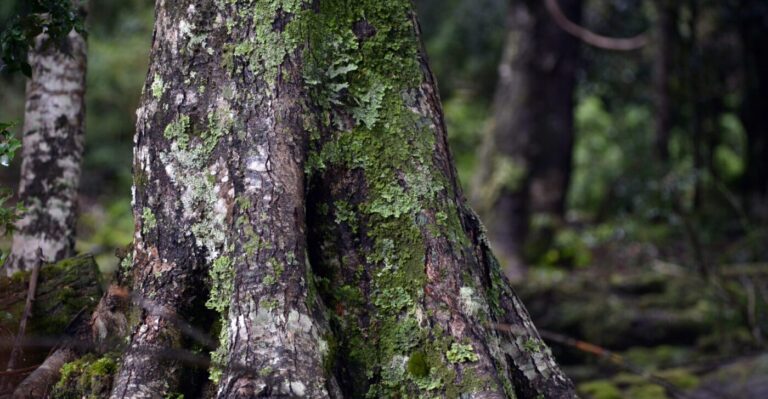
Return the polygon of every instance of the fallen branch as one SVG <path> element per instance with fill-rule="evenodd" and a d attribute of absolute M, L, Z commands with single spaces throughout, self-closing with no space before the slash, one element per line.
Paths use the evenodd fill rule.
<path fill-rule="evenodd" d="M 35 366 L 31 366 L 18 369 L 10 370 L 0 371 L 0 376 L 13 375 L 17 375 L 21 374 L 30 373 L 40 366 L 41 365 L 33 365 Z"/>
<path fill-rule="evenodd" d="M 594 344 L 579 340 L 560 334 L 544 330 L 539 330 L 540 336 L 545 340 L 574 348 L 583 352 L 595 355 L 638 375 L 645 378 L 651 382 L 664 388 L 673 398 L 680 399 L 685 399 L 690 398 L 682 390 L 669 381 L 661 377 L 647 371 L 629 362 L 622 356 L 607 349 Z"/>
<path fill-rule="evenodd" d="M 71 348 L 67 347 L 63 347 L 58 349 L 51 355 L 25 379 L 16 388 L 13 393 L 13 399 L 44 398 L 51 388 L 60 377 L 60 371 L 62 366 L 67 363 L 76 360 L 78 356 L 77 352 Z"/>
<path fill-rule="evenodd" d="M 13 398 L 43 397 L 41 389 L 47 389 L 57 380 L 59 366 L 72 358 L 67 352 L 79 353 L 90 349 L 90 332 L 89 317 L 101 294 L 98 278 L 98 268 L 91 256 L 81 256 L 42 266 L 37 270 L 29 272 L 29 282 L 16 276 L 12 278 L 0 277 L 0 311 L 11 316 L 0 323 L 0 331 L 8 331 L 7 337 L 0 338 L 0 353 L 5 354 L 3 362 L 10 361 L 12 366 L 8 372 L 0 372 L 3 391 L 13 392 Z M 41 363 L 37 366 L 27 368 L 27 365 Z M 11 352 L 16 352 L 14 360 L 10 357 Z M 15 334 L 10 331 L 18 329 Z"/>
<path fill-rule="evenodd" d="M 643 47 L 648 43 L 648 39 L 645 33 L 629 38 L 613 38 L 597 34 L 573 22 L 562 12 L 557 0 L 545 0 L 545 4 L 548 11 L 560 28 L 584 42 L 593 46 L 603 49 L 617 51 L 630 51 L 639 49 Z"/>
<path fill-rule="evenodd" d="M 32 313 L 32 308 L 34 301 L 41 264 L 41 262 L 37 262 L 31 272 L 24 311 L 20 320 L 16 338 L 10 354 L 6 369 L 6 371 L 11 371 L 15 369 L 22 350 L 21 342 L 23 341 L 28 321 Z M 8 380 L 5 384 L 9 384 Z"/>
<path fill-rule="evenodd" d="M 662 387 L 675 399 L 689 399 L 689 396 L 669 381 L 663 378 L 648 372 L 639 367 L 628 362 L 624 357 L 609 350 L 594 344 L 579 340 L 560 334 L 539 329 L 539 335 L 545 340 L 574 348 L 583 352 L 597 356 L 640 376 L 645 378 L 651 382 Z M 519 334 L 520 330 L 509 325 L 505 324 L 493 324 L 492 327 L 500 331 L 504 331 L 514 334 Z"/>

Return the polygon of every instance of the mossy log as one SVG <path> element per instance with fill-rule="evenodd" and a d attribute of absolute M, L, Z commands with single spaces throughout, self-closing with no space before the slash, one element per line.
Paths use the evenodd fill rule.
<path fill-rule="evenodd" d="M 50 350 L 67 332 L 75 318 L 79 315 L 89 316 L 102 296 L 98 268 L 92 256 L 79 256 L 43 266 L 40 271 L 36 294 L 31 316 L 29 320 L 26 335 L 28 345 L 16 367 L 21 368 L 40 364 Z M 18 329 L 19 322 L 24 309 L 28 288 L 29 272 L 19 272 L 10 277 L 0 277 L 0 332 L 2 339 L 0 354 L 0 366 L 7 364 L 9 353 Z"/>
<path fill-rule="evenodd" d="M 701 339 L 716 330 L 717 319 L 712 315 L 717 299 L 712 292 L 697 279 L 678 273 L 664 273 L 649 269 L 643 270 L 598 273 L 594 270 L 568 274 L 567 278 L 550 280 L 532 275 L 525 284 L 517 289 L 538 327 L 547 330 L 561 332 L 576 338 L 617 350 L 626 349 L 633 346 L 682 345 L 694 345 Z"/>

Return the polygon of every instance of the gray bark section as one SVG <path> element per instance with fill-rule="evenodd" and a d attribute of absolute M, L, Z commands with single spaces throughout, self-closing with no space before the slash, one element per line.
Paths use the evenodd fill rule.
<path fill-rule="evenodd" d="M 519 1 L 511 7 L 507 42 L 499 69 L 499 81 L 495 98 L 493 118 L 481 150 L 481 162 L 473 194 L 473 201 L 486 221 L 494 248 L 511 277 L 520 278 L 524 268 L 520 258 L 531 215 L 539 212 L 562 218 L 570 179 L 574 128 L 573 112 L 578 56 L 578 41 L 555 24 L 540 1 Z M 564 13 L 577 22 L 581 12 L 581 0 L 570 0 L 561 2 Z"/>
<path fill-rule="evenodd" d="M 287 44 L 282 42 L 282 28 L 289 23 L 294 14 L 272 4 L 189 1 L 158 1 L 151 64 L 138 117 L 134 159 L 134 215 L 137 221 L 132 275 L 134 297 L 142 301 L 141 313 L 115 381 L 112 398 L 156 398 L 177 392 L 183 365 L 167 357 L 168 349 L 183 347 L 182 332 L 173 320 L 194 320 L 200 310 L 199 299 L 210 283 L 211 294 L 207 306 L 221 314 L 221 346 L 212 356 L 212 373 L 218 381 L 218 397 L 268 397 L 287 396 L 330 397 L 335 385 L 322 369 L 322 340 L 326 329 L 313 302 L 307 299 L 308 286 L 304 224 L 304 164 L 307 135 L 303 128 L 300 47 L 275 65 L 270 64 Z"/>
<path fill-rule="evenodd" d="M 39 261 L 53 262 L 72 256 L 74 251 L 77 204 L 84 136 L 84 101 L 86 62 L 86 45 L 84 39 L 73 30 L 63 42 L 63 47 L 48 42 L 45 36 L 37 37 L 34 49 L 30 51 L 29 62 L 32 68 L 32 78 L 27 82 L 21 173 L 19 188 L 19 198 L 27 210 L 18 222 L 6 271 L 9 275 L 19 270 L 29 270 Z"/>

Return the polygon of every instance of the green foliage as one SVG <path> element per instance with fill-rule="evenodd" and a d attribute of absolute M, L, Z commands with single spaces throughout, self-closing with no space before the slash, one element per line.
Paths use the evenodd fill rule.
<path fill-rule="evenodd" d="M 489 103 L 491 95 L 483 96 L 471 91 L 461 90 L 454 93 L 449 97 L 443 98 L 442 102 L 450 148 L 452 150 L 460 182 L 465 189 L 469 190 L 476 167 L 478 154 L 482 139 L 482 135 L 487 126 L 490 107 Z M 443 74 L 436 77 L 442 79 Z M 440 88 L 444 88 L 441 80 Z"/>
<path fill-rule="evenodd" d="M 528 262 L 533 265 L 544 266 L 573 267 L 586 267 L 592 262 L 592 248 L 596 242 L 591 232 L 581 231 L 569 226 L 560 226 L 549 214 L 537 214 L 532 217 L 530 232 L 524 250 L 524 254 Z"/>
<path fill-rule="evenodd" d="M 92 7 L 89 11 L 89 29 L 92 33 L 88 41 L 88 62 L 86 100 L 86 149 L 83 160 L 84 181 L 93 182 L 83 187 L 87 195 L 105 195 L 104 202 L 109 203 L 116 197 L 128 202 L 131 183 L 132 146 L 135 129 L 135 115 L 147 71 L 149 48 L 147 44 L 151 39 L 153 23 L 153 2 L 146 0 L 99 0 L 99 7 Z"/>
<path fill-rule="evenodd" d="M 73 6 L 73 0 L 31 0 L 28 5 L 30 10 L 27 14 L 17 16 L 12 19 L 0 37 L 0 51 L 5 68 L 9 72 L 21 71 L 26 77 L 31 77 L 32 70 L 27 61 L 28 50 L 35 45 L 35 38 L 42 33 L 48 34 L 48 42 L 44 45 L 51 46 L 58 46 L 73 29 L 85 36 L 84 19 L 78 7 Z"/>
<path fill-rule="evenodd" d="M 22 146 L 21 140 L 20 140 L 9 130 L 16 124 L 12 123 L 4 123 L 0 122 L 0 165 L 7 167 L 14 158 L 16 153 Z"/>
<path fill-rule="evenodd" d="M 570 207 L 587 212 L 596 213 L 609 194 L 612 185 L 623 173 L 626 168 L 625 157 L 627 149 L 620 144 L 626 140 L 626 134 L 616 126 L 616 121 L 604 104 L 598 97 L 590 96 L 580 101 L 575 111 L 577 136 L 574 151 L 574 165 L 572 181 L 568 198 Z M 594 154 L 601 154 L 597 158 Z"/>
<path fill-rule="evenodd" d="M 130 202 L 119 199 L 106 203 L 102 206 L 90 207 L 80 214 L 78 225 L 78 235 L 76 245 L 76 251 L 80 253 L 93 253 L 96 257 L 97 263 L 103 273 L 111 273 L 118 268 L 118 260 L 114 255 L 116 248 L 122 248 L 132 241 L 134 230 L 134 222 Z"/>
<path fill-rule="evenodd" d="M 15 222 L 21 218 L 25 210 L 25 209 L 21 203 L 17 203 L 12 206 L 7 206 L 5 205 L 13 196 L 12 190 L 4 189 L 0 189 L 0 226 L 3 230 L 4 235 L 9 236 L 15 231 Z"/>
<path fill-rule="evenodd" d="M 492 98 L 497 77 L 497 68 L 506 36 L 505 25 L 508 3 L 504 0 L 416 0 L 415 4 L 423 27 L 425 44 L 431 60 L 430 64 L 439 80 L 441 93 L 446 100 L 458 95 L 470 93 L 476 102 Z"/>
<path fill-rule="evenodd" d="M 13 191 L 2 187 L 0 190 L 0 228 L 5 236 L 10 236 L 15 229 L 15 224 L 23 215 L 24 209 L 23 204 L 17 203 L 12 206 L 6 206 L 7 202 L 13 198 Z M 21 141 L 14 136 L 14 134 L 9 129 L 15 125 L 11 123 L 0 123 L 0 166 L 8 167 L 15 156 L 16 152 L 21 148 Z M 7 255 L 0 250 L 0 263 L 5 262 Z"/>

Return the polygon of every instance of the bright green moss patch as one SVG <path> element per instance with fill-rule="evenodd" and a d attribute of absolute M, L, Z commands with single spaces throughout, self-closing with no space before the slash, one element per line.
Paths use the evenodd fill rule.
<path fill-rule="evenodd" d="M 51 397 L 58 398 L 93 398 L 104 397 L 108 395 L 111 388 L 113 376 L 117 369 L 117 354 L 112 353 L 101 357 L 91 354 L 82 357 L 72 362 L 64 364 L 61 369 L 61 377 L 52 390 Z"/>
<path fill-rule="evenodd" d="M 408 372 L 415 377 L 419 377 L 421 378 L 429 376 L 429 367 L 426 361 L 426 355 L 422 352 L 414 352 L 409 358 L 407 365 Z"/>
<path fill-rule="evenodd" d="M 478 355 L 474 351 L 472 345 L 467 344 L 453 343 L 450 348 L 446 353 L 447 360 L 453 363 L 477 362 L 479 359 Z"/>
<path fill-rule="evenodd" d="M 155 216 L 150 208 L 144 207 L 142 210 L 142 233 L 145 235 L 149 234 L 149 232 L 157 227 L 157 221 Z"/>
<path fill-rule="evenodd" d="M 165 89 L 165 85 L 163 79 L 158 74 L 154 74 L 153 82 L 151 85 L 152 96 L 156 99 L 161 98 L 163 94 Z"/>
<path fill-rule="evenodd" d="M 220 320 L 226 320 L 228 310 L 233 292 L 233 288 L 235 273 L 231 258 L 227 256 L 221 256 L 214 260 L 209 270 L 211 282 L 211 287 L 208 301 L 205 306 L 220 313 L 220 319 L 218 324 L 219 334 L 219 344 L 216 350 L 211 353 L 211 366 L 209 370 L 209 377 L 214 383 L 218 383 L 222 374 L 223 367 L 226 363 L 229 344 L 228 332 L 225 326 Z"/>
<path fill-rule="evenodd" d="M 164 131 L 164 137 L 169 140 L 174 142 L 178 145 L 180 149 L 185 150 L 187 149 L 189 142 L 188 130 L 190 127 L 190 118 L 186 115 L 180 115 L 175 121 L 167 125 Z"/>
<path fill-rule="evenodd" d="M 211 287 L 209 299 L 206 303 L 206 307 L 221 313 L 225 313 L 229 306 L 233 290 L 233 283 L 235 271 L 233 267 L 231 258 L 227 256 L 221 256 L 214 260 L 209 272 L 211 283 Z"/>
<path fill-rule="evenodd" d="M 86 313 L 92 311 L 101 296 L 100 274 L 93 256 L 79 256 L 66 259 L 53 264 L 45 264 L 40 270 L 37 293 L 33 306 L 32 316 L 27 327 L 27 334 L 43 336 L 54 336 L 60 334 L 78 313 L 85 308 Z M 10 277 L 0 277 L 0 293 L 18 293 L 19 295 L 10 296 L 0 311 L 0 329 L 14 332 L 18 327 L 19 319 L 24 310 L 28 286 L 29 272 L 19 272 Z"/>

